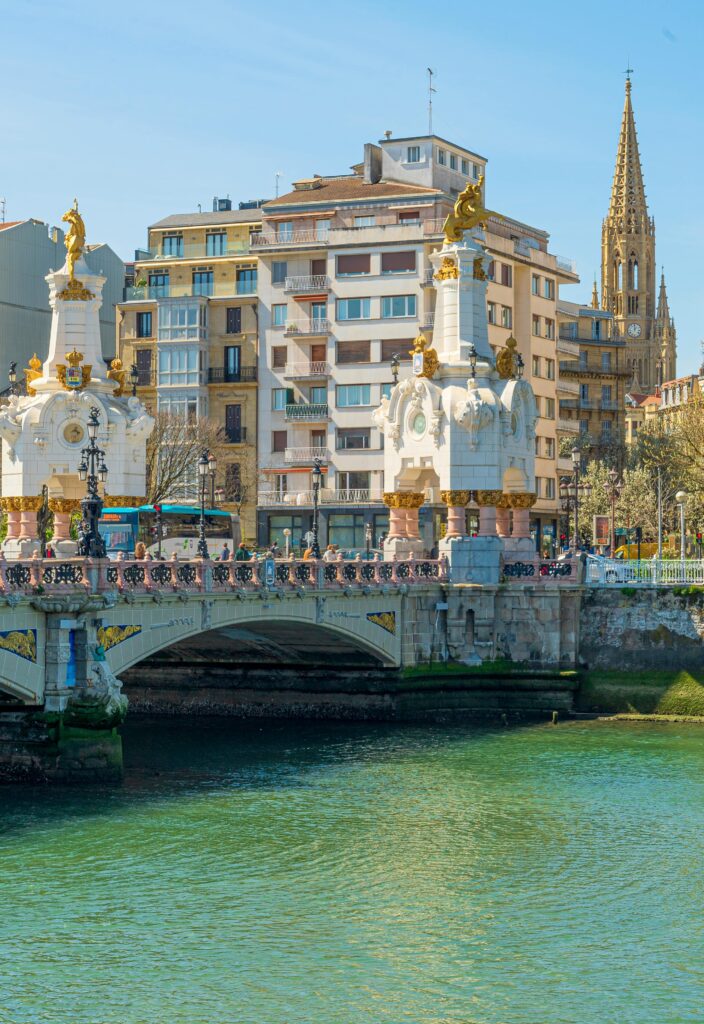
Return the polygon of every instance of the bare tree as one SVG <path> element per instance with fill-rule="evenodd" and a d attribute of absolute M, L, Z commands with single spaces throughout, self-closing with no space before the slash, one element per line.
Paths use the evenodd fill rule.
<path fill-rule="evenodd" d="M 225 438 L 223 430 L 204 416 L 187 422 L 183 417 L 160 410 L 156 415 L 156 425 L 148 441 L 146 458 L 147 503 L 153 504 L 184 496 L 191 489 L 195 498 L 197 485 L 197 463 L 204 450 L 213 453 L 217 458 L 221 455 Z"/>

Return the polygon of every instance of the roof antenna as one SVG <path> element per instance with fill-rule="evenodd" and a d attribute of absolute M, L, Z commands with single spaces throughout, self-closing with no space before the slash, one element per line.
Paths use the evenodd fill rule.
<path fill-rule="evenodd" d="M 2 223 L 5 223 L 6 217 L 6 201 L 5 197 L 0 197 L 0 211 L 2 219 Z"/>
<path fill-rule="evenodd" d="M 284 172 L 278 170 L 275 174 L 275 197 L 278 198 L 279 196 L 279 184 L 280 178 Z"/>
<path fill-rule="evenodd" d="M 432 133 L 432 95 L 437 91 L 433 86 L 432 82 L 435 74 L 434 70 L 429 67 L 427 68 L 428 78 L 428 133 L 431 137 Z"/>

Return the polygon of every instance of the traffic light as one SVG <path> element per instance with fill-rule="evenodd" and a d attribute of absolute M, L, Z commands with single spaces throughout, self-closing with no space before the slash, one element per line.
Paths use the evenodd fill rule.
<path fill-rule="evenodd" d="M 703 536 L 701 531 L 698 531 L 696 534 L 697 552 L 700 559 L 702 558 L 702 546 Z"/>
<path fill-rule="evenodd" d="M 561 532 L 560 537 L 560 543 L 563 547 L 564 546 L 566 542 L 566 534 Z"/>

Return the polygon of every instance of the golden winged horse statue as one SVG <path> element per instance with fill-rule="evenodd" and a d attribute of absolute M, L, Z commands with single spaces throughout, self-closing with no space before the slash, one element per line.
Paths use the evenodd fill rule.
<path fill-rule="evenodd" d="M 70 227 L 66 234 L 64 242 L 67 252 L 67 260 L 71 283 L 75 280 L 74 268 L 84 249 L 86 236 L 84 222 L 78 210 L 77 199 L 74 199 L 74 206 L 63 215 L 62 221 L 69 223 Z"/>

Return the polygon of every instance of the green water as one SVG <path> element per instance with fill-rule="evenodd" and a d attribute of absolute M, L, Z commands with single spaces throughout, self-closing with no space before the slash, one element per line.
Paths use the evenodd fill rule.
<path fill-rule="evenodd" d="M 674 1024 L 704 1020 L 704 730 L 684 725 L 577 724 L 512 730 L 133 721 L 125 728 L 126 780 L 120 790 L 0 790 L 0 1022 L 6 1024 L 377 1024 L 458 1022 L 484 1024 Z"/>

